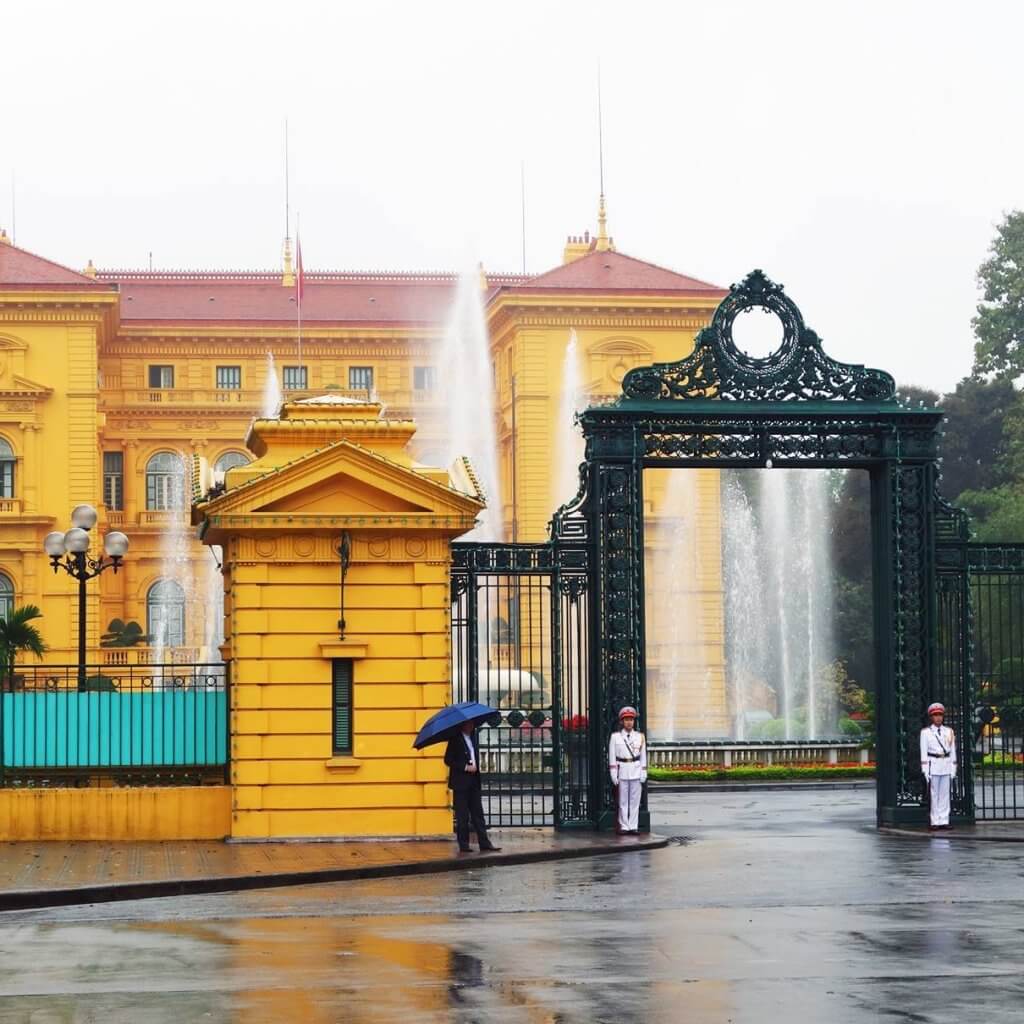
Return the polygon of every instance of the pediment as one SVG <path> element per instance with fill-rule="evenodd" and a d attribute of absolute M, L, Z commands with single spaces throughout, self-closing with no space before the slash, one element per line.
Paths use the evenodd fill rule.
<path fill-rule="evenodd" d="M 408 467 L 347 441 L 338 441 L 232 489 L 208 502 L 201 510 L 207 515 L 276 514 L 286 513 L 302 516 L 342 517 L 347 516 L 380 517 L 406 516 L 414 520 L 419 516 L 475 516 L 483 506 L 479 501 L 434 481 Z"/>

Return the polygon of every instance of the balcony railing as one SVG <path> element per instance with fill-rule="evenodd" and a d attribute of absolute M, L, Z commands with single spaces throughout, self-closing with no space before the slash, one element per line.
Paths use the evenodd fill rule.
<path fill-rule="evenodd" d="M 163 664 L 170 664 L 175 666 L 195 664 L 199 657 L 199 647 L 174 647 L 161 649 L 142 645 L 129 648 L 100 648 L 101 662 L 106 666 L 151 666 Z"/>
<path fill-rule="evenodd" d="M 147 785 L 180 781 L 226 781 L 228 754 L 228 674 L 225 665 L 192 663 L 118 667 L 107 665 L 87 665 L 83 685 L 79 684 L 78 665 L 17 667 L 0 692 L 0 786 L 81 784 L 85 782 Z"/>
<path fill-rule="evenodd" d="M 22 510 L 22 501 L 18 498 L 0 498 L 0 514 L 20 514 Z"/>

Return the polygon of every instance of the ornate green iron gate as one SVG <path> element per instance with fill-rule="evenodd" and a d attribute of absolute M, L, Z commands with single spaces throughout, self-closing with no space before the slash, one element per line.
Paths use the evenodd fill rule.
<path fill-rule="evenodd" d="M 453 673 L 456 696 L 496 700 L 502 710 L 487 749 L 497 752 L 487 796 L 495 823 L 555 823 L 608 829 L 614 820 L 604 754 L 618 707 L 627 702 L 639 708 L 642 729 L 646 710 L 644 585 L 643 476 L 644 468 L 860 468 L 870 473 L 878 728 L 878 823 L 921 821 L 926 813 L 916 740 L 928 702 L 943 698 L 955 728 L 970 720 L 968 597 L 966 575 L 951 565 L 937 571 L 937 544 L 965 545 L 966 519 L 937 494 L 939 410 L 907 407 L 899 401 L 890 374 L 830 359 L 790 298 L 759 270 L 730 290 L 690 355 L 678 362 L 633 368 L 623 380 L 623 395 L 612 405 L 588 408 L 579 418 L 587 444 L 578 495 L 552 518 L 552 540 L 546 545 L 453 545 Z M 731 331 L 736 317 L 756 307 L 778 316 L 784 330 L 781 346 L 766 358 L 754 358 L 737 348 Z M 501 680 L 502 667 L 530 674 L 525 690 L 540 703 L 531 707 Z M 961 779 L 954 806 L 961 818 L 973 813 L 969 768 Z M 523 641 L 524 622 L 538 643 Z"/>

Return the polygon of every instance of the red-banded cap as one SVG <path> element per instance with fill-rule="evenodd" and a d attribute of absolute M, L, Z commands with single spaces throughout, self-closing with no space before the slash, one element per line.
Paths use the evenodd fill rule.
<path fill-rule="evenodd" d="M 635 708 L 631 706 L 625 706 L 620 711 L 618 717 L 621 720 L 627 717 L 637 718 L 638 714 Z"/>
<path fill-rule="evenodd" d="M 934 702 L 928 706 L 927 713 L 929 716 L 936 713 L 940 713 L 945 714 L 945 708 L 943 704 L 939 702 Z"/>

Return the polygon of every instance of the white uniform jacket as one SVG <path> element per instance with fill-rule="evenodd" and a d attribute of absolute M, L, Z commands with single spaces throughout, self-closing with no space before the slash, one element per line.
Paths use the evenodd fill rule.
<path fill-rule="evenodd" d="M 920 751 L 922 771 L 926 776 L 939 775 L 948 775 L 955 776 L 957 772 L 957 756 L 954 732 L 950 727 L 930 725 L 920 731 Z"/>
<path fill-rule="evenodd" d="M 614 785 L 620 780 L 647 780 L 647 751 L 645 736 L 636 730 L 628 733 L 623 729 L 611 734 L 609 745 L 609 768 Z"/>

